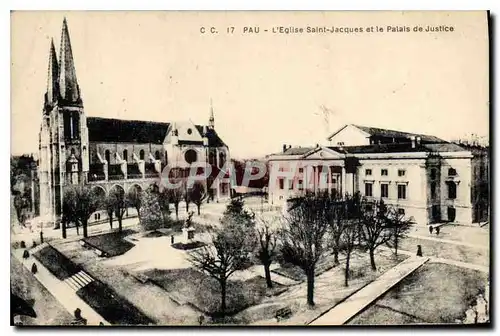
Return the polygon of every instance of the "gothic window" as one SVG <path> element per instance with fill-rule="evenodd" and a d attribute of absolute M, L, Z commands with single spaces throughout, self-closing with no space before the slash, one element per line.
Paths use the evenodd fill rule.
<path fill-rule="evenodd" d="M 155 153 L 155 158 L 156 160 L 160 160 L 160 153 L 161 152 L 157 151 Z"/>
<path fill-rule="evenodd" d="M 436 182 L 432 182 L 431 185 L 431 197 L 433 200 L 436 196 Z"/>
<path fill-rule="evenodd" d="M 124 161 L 128 161 L 128 152 L 126 148 L 124 151 L 123 149 L 123 159 Z"/>
<path fill-rule="evenodd" d="M 225 163 L 226 158 L 225 153 L 221 152 L 219 155 L 219 167 L 223 167 Z"/>
<path fill-rule="evenodd" d="M 109 165 L 110 163 L 110 152 L 111 151 L 107 150 L 105 152 L 105 160 L 106 160 Z"/>
<path fill-rule="evenodd" d="M 144 150 L 140 150 L 139 156 L 140 158 L 140 160 L 144 160 L 145 156 L 145 152 Z"/>

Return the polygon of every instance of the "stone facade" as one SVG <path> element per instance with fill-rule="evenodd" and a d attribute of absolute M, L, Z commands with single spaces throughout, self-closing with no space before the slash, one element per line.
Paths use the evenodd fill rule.
<path fill-rule="evenodd" d="M 328 139 L 341 146 L 317 146 L 313 148 L 287 148 L 284 152 L 269 156 L 271 175 L 269 183 L 269 202 L 276 204 L 284 204 L 286 200 L 300 195 L 308 191 L 317 192 L 323 190 L 341 195 L 359 192 L 368 198 L 383 200 L 420 224 L 448 222 L 472 223 L 471 178 L 471 152 L 459 146 L 430 136 L 364 127 L 356 131 L 358 126 L 351 125 L 343 128 Z M 349 142 L 353 139 L 354 146 Z"/>
<path fill-rule="evenodd" d="M 183 176 L 187 176 L 190 166 L 196 162 L 208 163 L 220 173 L 226 161 L 230 160 L 229 148 L 219 137 L 216 131 L 214 113 L 211 107 L 208 125 L 196 125 L 189 122 L 179 122 L 167 123 L 133 120 L 125 120 L 91 117 L 86 116 L 76 75 L 67 22 L 63 20 L 59 61 L 57 58 L 53 41 L 51 41 L 49 56 L 48 81 L 39 136 L 39 160 L 37 170 L 40 188 L 40 202 L 41 216 L 55 222 L 60 217 L 65 186 L 75 184 L 89 184 L 105 197 L 112 188 L 121 188 L 125 193 L 133 186 L 141 190 L 151 183 L 158 182 L 165 167 L 184 169 Z M 231 188 L 228 174 L 217 174 L 224 177 L 210 180 L 214 192 L 213 196 L 216 200 L 229 197 Z M 93 218 L 99 218 L 100 214 L 95 214 Z"/>

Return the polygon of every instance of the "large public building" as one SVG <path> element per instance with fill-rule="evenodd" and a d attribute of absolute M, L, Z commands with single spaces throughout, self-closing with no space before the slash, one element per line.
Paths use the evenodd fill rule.
<path fill-rule="evenodd" d="M 215 129 L 214 111 L 211 106 L 207 125 L 197 125 L 189 121 L 161 122 L 113 119 L 87 116 L 85 110 L 76 74 L 67 22 L 64 18 L 61 36 L 59 58 L 57 58 L 53 41 L 51 41 L 49 52 L 48 77 L 39 136 L 39 150 L 38 175 L 40 195 L 40 215 L 56 222 L 60 217 L 65 186 L 79 184 L 91 185 L 104 197 L 115 187 L 126 193 L 132 188 L 143 189 L 159 179 L 165 166 L 180 168 L 186 172 L 194 162 L 205 162 L 221 170 L 230 158 L 229 148 L 218 135 Z M 221 177 L 211 182 L 214 199 L 230 197 L 230 180 L 227 174 L 213 174 Z"/>
<path fill-rule="evenodd" d="M 287 200 L 305 193 L 325 191 L 342 195 L 358 192 L 369 199 L 381 199 L 398 209 L 399 213 L 423 225 L 444 222 L 470 223 L 488 220 L 489 198 L 489 162 L 487 149 L 476 146 L 465 146 L 448 142 L 433 136 L 349 124 L 344 126 L 329 136 L 327 146 L 303 147 L 294 147 L 284 144 L 282 152 L 268 156 L 271 172 L 276 171 L 276 177 L 269 180 L 269 202 L 276 204 L 284 204 Z"/>

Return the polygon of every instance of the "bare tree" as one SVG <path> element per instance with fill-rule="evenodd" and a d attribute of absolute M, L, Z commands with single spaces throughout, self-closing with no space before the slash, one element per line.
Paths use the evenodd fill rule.
<path fill-rule="evenodd" d="M 350 267 L 350 263 L 351 255 L 357 245 L 358 241 L 359 231 L 359 223 L 357 219 L 352 219 L 345 222 L 343 228 L 341 236 L 341 240 L 342 248 L 346 255 L 345 264 L 345 285 L 347 288 L 349 277 Z"/>
<path fill-rule="evenodd" d="M 220 313 L 225 316 L 226 310 L 226 300 L 227 282 L 229 278 L 235 271 L 239 269 L 246 255 L 245 246 L 247 237 L 244 234 L 242 227 L 231 221 L 222 219 L 219 227 L 211 229 L 211 244 L 195 250 L 189 253 L 188 259 L 195 269 L 208 274 L 219 282 L 221 293 L 221 298 Z"/>
<path fill-rule="evenodd" d="M 168 196 L 169 202 L 173 204 L 175 210 L 176 220 L 178 220 L 179 209 L 179 205 L 183 197 L 183 189 L 179 187 L 175 188 L 166 188 L 165 191 Z"/>
<path fill-rule="evenodd" d="M 99 202 L 97 197 L 88 186 L 78 185 L 71 185 L 66 188 L 63 199 L 63 211 L 66 211 L 65 217 L 65 221 L 70 220 L 74 221 L 77 229 L 77 234 L 79 234 L 78 230 L 80 223 L 83 228 L 83 233 L 84 237 L 88 237 L 88 233 L 87 229 L 88 225 L 88 220 L 92 214 L 98 209 Z M 65 227 L 66 223 L 63 224 Z"/>
<path fill-rule="evenodd" d="M 257 256 L 260 261 L 264 267 L 267 286 L 269 288 L 273 288 L 271 277 L 270 266 L 274 259 L 276 255 L 276 251 L 278 234 L 277 230 L 272 229 L 267 221 L 262 218 L 258 218 L 259 225 L 257 228 L 257 234 L 259 239 L 259 245 L 257 251 Z"/>
<path fill-rule="evenodd" d="M 114 214 L 118 221 L 119 227 L 118 229 L 120 233 L 122 230 L 122 223 L 123 217 L 128 206 L 125 196 L 124 190 L 120 188 L 114 188 L 110 190 L 108 198 L 109 198 L 110 206 L 114 210 Z"/>
<path fill-rule="evenodd" d="M 368 202 L 364 201 L 361 209 L 362 211 L 362 222 L 360 227 L 361 231 L 360 233 L 363 239 L 363 244 L 368 249 L 370 257 L 370 262 L 372 270 L 376 270 L 375 253 L 376 248 L 383 244 L 387 243 L 390 239 L 391 232 L 389 229 L 387 213 L 388 209 L 384 202 L 381 199 L 380 201 Z"/>
<path fill-rule="evenodd" d="M 327 194 L 316 195 L 308 194 L 299 199 L 284 217 L 284 223 L 282 233 L 282 253 L 285 260 L 300 267 L 304 271 L 307 278 L 307 301 L 310 306 L 314 306 L 314 290 L 315 266 L 323 254 L 324 250 L 324 237 L 328 227 L 328 223 L 326 211 L 328 207 L 329 198 Z"/>
<path fill-rule="evenodd" d="M 110 228 L 111 229 L 113 229 L 113 220 L 115 207 L 114 202 L 114 197 L 113 197 L 110 195 L 107 196 L 105 200 L 105 206 L 108 217 Z"/>
<path fill-rule="evenodd" d="M 200 181 L 196 181 L 193 185 L 188 191 L 189 196 L 188 194 L 190 200 L 197 206 L 197 212 L 199 216 L 200 214 L 200 209 L 202 204 L 207 196 L 207 194 L 203 185 Z"/>
<path fill-rule="evenodd" d="M 331 247 L 333 252 L 335 264 L 339 264 L 339 253 L 341 249 L 341 238 L 345 224 L 348 214 L 347 215 L 348 208 L 347 210 L 346 200 L 344 200 L 337 195 L 333 195 L 333 196 L 330 200 L 330 204 L 327 209 L 328 222 L 330 227 L 330 238 Z"/>
<path fill-rule="evenodd" d="M 141 191 L 137 188 L 133 188 L 131 189 L 130 189 L 127 195 L 127 198 L 128 204 L 135 208 L 136 211 L 140 222 L 140 218 L 139 214 L 141 206 Z"/>
<path fill-rule="evenodd" d="M 151 185 L 149 188 L 142 192 L 141 199 L 141 207 L 139 212 L 140 222 L 141 225 L 145 231 L 156 230 L 161 227 L 164 222 L 162 211 L 160 204 L 157 190 Z"/>
<path fill-rule="evenodd" d="M 392 244 L 396 255 L 398 254 L 399 243 L 401 239 L 404 239 L 409 231 L 411 230 L 412 224 L 411 220 L 409 218 L 405 218 L 404 214 L 400 214 L 394 207 L 390 207 L 387 212 L 388 228 L 390 232 L 390 243 Z"/>

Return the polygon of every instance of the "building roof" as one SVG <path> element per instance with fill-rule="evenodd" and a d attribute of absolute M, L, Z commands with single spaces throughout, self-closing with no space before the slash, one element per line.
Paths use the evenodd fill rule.
<path fill-rule="evenodd" d="M 273 154 L 276 155 L 301 155 L 305 154 L 310 151 L 314 149 L 316 147 L 291 147 L 293 148 L 288 148 L 285 152 L 281 153 Z"/>
<path fill-rule="evenodd" d="M 446 143 L 448 142 L 437 137 L 429 135 L 405 132 L 387 129 L 386 129 L 356 125 L 352 125 L 367 133 L 371 136 L 379 137 L 398 138 L 405 138 L 409 139 L 413 136 L 416 137 L 420 137 L 422 142 L 433 143 Z"/>
<path fill-rule="evenodd" d="M 87 117 L 87 124 L 89 135 L 89 141 L 94 142 L 119 142 L 142 143 L 162 144 L 168 129 L 169 123 L 129 120 L 112 119 L 96 117 Z"/>
<path fill-rule="evenodd" d="M 328 148 L 340 153 L 357 154 L 384 153 L 395 153 L 418 152 L 462 152 L 467 150 L 457 145 L 449 143 L 437 144 L 423 144 L 417 145 L 413 148 L 411 143 L 394 143 L 392 144 L 379 144 L 360 146 L 344 146 L 328 147 Z"/>
<path fill-rule="evenodd" d="M 162 144 L 166 136 L 170 129 L 170 123 L 133 120 L 126 120 L 95 117 L 87 117 L 87 124 L 89 135 L 89 141 L 94 142 L 141 143 Z M 218 135 L 216 131 L 207 127 L 208 146 L 213 147 L 222 147 L 226 146 Z M 198 131 L 203 134 L 203 125 L 195 125 Z"/>

